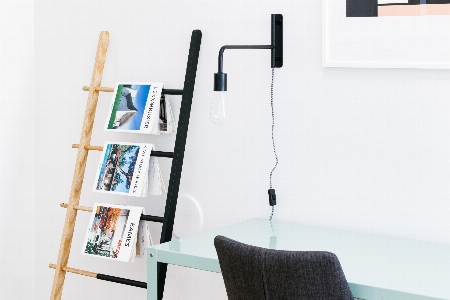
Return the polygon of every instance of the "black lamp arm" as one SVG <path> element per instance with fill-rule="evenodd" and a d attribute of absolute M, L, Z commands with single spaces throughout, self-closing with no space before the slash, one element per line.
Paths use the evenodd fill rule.
<path fill-rule="evenodd" d="M 271 68 L 281 68 L 283 65 L 283 16 L 280 14 L 271 14 L 271 45 L 225 45 L 220 48 L 218 58 L 218 73 L 214 73 L 214 91 L 222 92 L 227 90 L 227 74 L 223 72 L 223 54 L 226 49 L 271 49 Z"/>
<path fill-rule="evenodd" d="M 275 46 L 271 45 L 225 45 L 220 48 L 218 58 L 218 73 L 223 73 L 223 54 L 226 48 L 227 49 L 275 49 Z"/>

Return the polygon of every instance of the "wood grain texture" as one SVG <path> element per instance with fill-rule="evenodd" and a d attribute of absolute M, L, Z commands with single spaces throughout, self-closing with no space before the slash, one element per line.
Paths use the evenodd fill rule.
<path fill-rule="evenodd" d="M 66 272 L 74 273 L 77 274 L 91 277 L 95 278 L 97 277 L 97 273 L 92 272 L 78 269 L 67 267 L 62 267 L 62 269 Z M 49 264 L 49 268 L 57 269 L 56 268 L 56 264 Z"/>
<path fill-rule="evenodd" d="M 94 90 L 98 91 L 105 92 L 114 92 L 114 88 L 106 87 L 98 87 Z M 91 90 L 89 89 L 91 88 L 87 86 L 83 86 L 82 89 L 82 90 L 87 91 Z"/>
<path fill-rule="evenodd" d="M 75 224 L 77 212 L 73 207 L 78 205 L 80 197 L 85 171 L 88 154 L 88 150 L 85 149 L 85 145 L 89 145 L 92 133 L 99 92 L 95 89 L 100 88 L 109 39 L 109 33 L 103 30 L 100 34 L 97 49 L 88 97 L 82 129 L 76 161 L 67 210 L 59 251 L 50 298 L 52 300 L 59 300 L 61 298 L 67 267 Z"/>
<path fill-rule="evenodd" d="M 73 209 L 78 210 L 80 210 L 88 212 L 92 212 L 93 210 L 93 208 L 92 207 L 88 207 L 84 206 L 75 205 L 74 204 Z M 68 204 L 66 203 L 61 203 L 60 206 L 64 208 L 68 208 Z"/>
<path fill-rule="evenodd" d="M 92 150 L 103 151 L 103 146 L 99 146 L 85 145 L 84 148 L 86 150 Z M 72 144 L 72 148 L 79 148 L 79 144 Z"/>

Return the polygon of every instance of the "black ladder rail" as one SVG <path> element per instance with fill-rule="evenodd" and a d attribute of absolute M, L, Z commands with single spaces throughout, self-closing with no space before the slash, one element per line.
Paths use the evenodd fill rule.
<path fill-rule="evenodd" d="M 165 209 L 164 218 L 161 235 L 160 244 L 171 241 L 175 216 L 180 182 L 189 122 L 196 76 L 197 67 L 200 49 L 202 34 L 201 30 L 193 30 L 191 37 L 190 47 L 187 64 L 183 90 L 182 91 L 182 98 L 177 130 L 173 156 L 171 171 Z M 167 263 L 162 263 L 158 262 L 158 299 L 162 300 L 163 296 L 165 282 L 167 269 Z"/>

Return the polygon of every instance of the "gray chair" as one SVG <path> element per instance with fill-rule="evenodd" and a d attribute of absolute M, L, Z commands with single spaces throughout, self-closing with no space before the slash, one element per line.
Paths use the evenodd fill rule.
<path fill-rule="evenodd" d="M 305 299 L 318 300 L 349 300 L 353 298 L 337 256 L 331 252 L 313 251 L 291 251 L 273 250 L 247 245 L 222 236 L 215 236 L 214 243 L 217 252 L 224 282 L 229 300 L 301 300 Z"/>

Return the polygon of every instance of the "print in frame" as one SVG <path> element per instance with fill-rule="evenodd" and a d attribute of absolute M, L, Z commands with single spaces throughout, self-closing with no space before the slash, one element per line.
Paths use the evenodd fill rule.
<path fill-rule="evenodd" d="M 439 69 L 450 69 L 450 0 L 323 0 L 322 33 L 322 45 L 323 51 L 322 62 L 324 67 L 351 67 L 374 68 L 416 68 Z"/>

